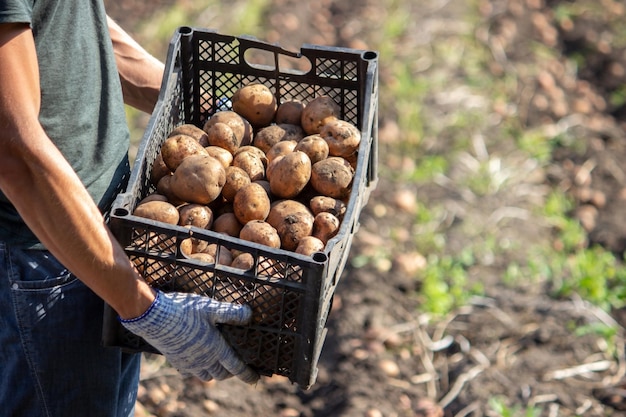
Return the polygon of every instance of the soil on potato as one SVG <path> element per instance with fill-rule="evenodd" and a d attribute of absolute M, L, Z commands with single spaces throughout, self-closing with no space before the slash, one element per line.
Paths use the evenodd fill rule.
<path fill-rule="evenodd" d="M 204 383 L 192 378 L 184 378 L 163 363 L 162 357 L 145 355 L 137 416 L 280 416 L 284 417 L 361 416 L 494 416 L 495 402 L 521 404 L 546 416 L 616 416 L 626 409 L 625 391 L 620 386 L 624 366 L 620 343 L 615 361 L 608 360 L 596 335 L 575 335 L 572 329 L 590 322 L 623 323 L 618 311 L 611 317 L 581 301 L 553 299 L 539 286 L 510 287 L 500 284 L 507 259 L 499 259 L 490 266 L 470 269 L 471 278 L 486 284 L 486 296 L 475 299 L 444 322 L 433 324 L 418 313 L 418 302 L 414 296 L 419 284 L 407 275 L 399 257 L 387 268 L 353 268 L 348 262 L 336 294 L 316 384 L 305 392 L 282 377 L 265 378 L 255 386 L 247 386 L 236 380 Z M 576 197 L 578 205 L 572 213 L 582 221 L 592 241 L 620 254 L 626 249 L 626 174 L 622 163 L 626 156 L 626 107 L 610 99 L 626 80 L 626 54 L 624 48 L 612 47 L 604 22 L 594 14 L 572 21 L 554 19 L 556 7 L 567 1 L 548 0 L 479 1 L 495 50 L 491 76 L 526 67 L 539 60 L 537 43 L 561 51 L 564 56 L 583 54 L 579 71 L 567 71 L 559 61 L 544 65 L 545 70 L 520 87 L 520 117 L 527 128 L 552 123 L 587 134 L 590 144 L 582 155 L 564 147 L 554 156 L 545 181 Z M 355 47 L 366 47 L 369 28 L 358 22 L 371 22 L 385 14 L 374 1 L 325 0 L 302 8 L 297 0 L 273 0 L 269 40 L 292 48 L 307 43 Z M 351 249 L 355 256 L 386 244 L 384 230 L 403 221 L 410 225 L 412 215 L 398 200 L 401 186 L 382 177 L 361 217 L 361 226 Z M 454 18 L 468 7 L 463 1 L 427 1 L 422 11 L 411 16 L 417 28 L 447 21 L 454 26 Z M 108 12 L 128 29 L 156 6 L 152 3 L 107 1 Z M 419 191 L 422 201 L 456 199 L 440 188 L 425 187 Z M 551 237 L 529 233 L 524 222 L 517 223 L 516 236 L 530 243 Z M 609 16 L 626 16 L 621 2 L 601 1 Z M 380 113 L 381 141 L 394 116 Z M 158 7 L 170 6 L 175 1 L 159 1 Z M 381 89 L 386 81 L 381 61 Z M 499 58 L 498 52 L 506 55 L 506 67 Z M 456 236 L 455 245 L 463 245 L 462 236 Z"/>

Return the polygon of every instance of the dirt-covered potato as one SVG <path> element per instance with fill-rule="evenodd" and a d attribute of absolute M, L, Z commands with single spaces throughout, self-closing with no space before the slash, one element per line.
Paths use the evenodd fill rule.
<path fill-rule="evenodd" d="M 209 146 L 208 140 L 208 136 L 204 130 L 192 124 L 183 124 L 175 128 L 169 133 L 168 137 L 174 136 L 179 134 L 183 134 L 192 137 L 197 141 L 204 147 Z"/>
<path fill-rule="evenodd" d="M 242 187 L 251 183 L 251 181 L 247 173 L 242 169 L 238 167 L 234 166 L 229 166 L 226 170 L 226 181 L 222 190 L 222 195 L 225 200 L 232 202 L 237 191 L 242 188 Z"/>
<path fill-rule="evenodd" d="M 304 108 L 304 104 L 299 100 L 295 99 L 290 99 L 292 100 L 283 101 L 278 107 L 276 111 L 275 118 L 275 124 L 285 124 L 300 125 L 302 112 Z"/>
<path fill-rule="evenodd" d="M 253 142 L 254 146 L 260 149 L 265 153 L 275 144 L 281 141 L 292 140 L 298 142 L 305 136 L 304 132 L 299 125 L 291 124 L 272 124 L 261 129 L 254 135 Z"/>
<path fill-rule="evenodd" d="M 265 179 L 263 180 L 259 180 L 253 181 L 256 183 L 260 185 L 264 188 L 266 192 L 270 197 L 271 200 L 273 197 L 271 194 L 271 190 L 269 182 Z"/>
<path fill-rule="evenodd" d="M 267 151 L 266 155 L 268 162 L 268 166 L 275 159 L 280 156 L 282 156 L 292 152 L 295 148 L 298 142 L 291 140 L 286 140 L 277 143 L 273 146 Z"/>
<path fill-rule="evenodd" d="M 330 157 L 314 164 L 313 163 L 310 182 L 314 189 L 319 193 L 325 196 L 332 197 L 338 199 L 343 199 L 349 196 L 351 189 L 354 174 L 354 170 L 348 161 L 340 157 Z"/>
<path fill-rule="evenodd" d="M 314 216 L 314 220 L 312 236 L 316 237 L 322 241 L 325 244 L 333 237 L 338 233 L 340 225 L 340 221 L 337 217 L 330 213 L 326 212 L 322 212 Z"/>
<path fill-rule="evenodd" d="M 329 155 L 334 156 L 338 156 L 346 158 L 354 154 L 358 150 L 361 139 L 360 131 L 352 123 L 338 119 L 330 121 L 323 126 L 320 131 L 320 136 L 327 142 L 329 150 Z"/>
<path fill-rule="evenodd" d="M 230 266 L 234 268 L 239 269 L 246 271 L 252 269 L 254 266 L 254 257 L 251 253 L 243 252 L 237 255 L 236 255 L 232 262 Z"/>
<path fill-rule="evenodd" d="M 233 211 L 239 222 L 243 225 L 253 220 L 265 220 L 269 214 L 271 202 L 268 195 L 263 187 L 256 183 L 251 183 L 238 190 L 234 197 L 233 204 Z"/>
<path fill-rule="evenodd" d="M 277 108 L 277 102 L 275 97 L 271 90 L 263 84 L 259 83 L 252 83 L 239 88 L 235 92 L 231 98 L 232 105 L 232 109 L 244 118 L 249 121 L 252 126 L 256 128 L 269 125 L 274 119 Z"/>
<path fill-rule="evenodd" d="M 176 206 L 178 206 L 186 202 L 182 200 L 173 192 L 172 186 L 172 182 L 173 174 L 168 174 L 160 179 L 156 186 L 156 190 L 158 194 L 164 195 L 166 197 L 167 201 Z"/>
<path fill-rule="evenodd" d="M 179 218 L 179 213 L 175 206 L 169 202 L 159 201 L 149 201 L 139 205 L 134 209 L 133 214 L 136 216 L 157 221 L 175 225 L 178 224 Z"/>
<path fill-rule="evenodd" d="M 262 161 L 264 166 L 267 166 L 268 162 L 267 158 L 264 151 L 253 145 L 247 145 L 241 147 L 235 152 L 233 156 L 235 157 L 239 154 L 245 152 L 251 152 L 257 156 Z"/>
<path fill-rule="evenodd" d="M 306 134 L 310 135 L 319 133 L 323 125 L 340 117 L 340 108 L 336 102 L 329 96 L 318 96 L 307 103 L 302 111 L 301 118 L 301 125 Z"/>
<path fill-rule="evenodd" d="M 211 255 L 215 259 L 218 264 L 229 266 L 232 262 L 234 257 L 232 253 L 229 249 L 224 246 L 219 245 L 215 243 L 208 245 L 203 251 L 197 253 L 205 253 Z"/>
<path fill-rule="evenodd" d="M 213 212 L 208 206 L 201 204 L 189 203 L 178 207 L 180 218 L 178 224 L 182 226 L 192 226 L 204 229 L 210 228 L 213 222 Z"/>
<path fill-rule="evenodd" d="M 241 229 L 243 225 L 240 223 L 233 212 L 226 212 L 216 217 L 213 223 L 212 230 L 217 233 L 221 233 L 230 236 L 234 237 L 238 237 Z"/>
<path fill-rule="evenodd" d="M 225 170 L 220 161 L 208 155 L 195 155 L 186 158 L 174 172 L 171 181 L 171 188 L 174 194 L 183 201 L 190 203 L 207 204 L 215 200 L 220 194 L 226 179 Z"/>
<path fill-rule="evenodd" d="M 232 154 L 240 146 L 241 138 L 236 135 L 231 127 L 225 123 L 219 122 L 207 128 L 208 141 L 210 145 L 220 147 Z"/>
<path fill-rule="evenodd" d="M 251 220 L 244 225 L 240 232 L 239 237 L 244 240 L 260 244 L 274 248 L 280 248 L 281 243 L 279 235 L 275 228 L 268 223 L 262 220 Z"/>
<path fill-rule="evenodd" d="M 248 121 L 243 118 L 242 116 L 235 112 L 230 110 L 223 110 L 215 113 L 207 120 L 202 129 L 209 135 L 212 126 L 218 123 L 222 123 L 230 127 L 236 138 L 236 144 L 231 144 L 230 147 L 238 148 L 240 146 L 246 145 L 251 142 L 252 134 L 252 129 Z M 209 144 L 210 142 L 210 135 L 209 137 Z"/>
<path fill-rule="evenodd" d="M 311 198 L 309 206 L 314 215 L 316 215 L 322 212 L 327 212 L 332 214 L 341 220 L 346 211 L 346 204 L 342 201 L 331 197 L 325 196 L 316 196 Z"/>
<path fill-rule="evenodd" d="M 281 248 L 292 251 L 296 249 L 301 239 L 312 234 L 314 216 L 307 207 L 303 204 L 294 200 L 281 200 L 272 204 L 269 214 L 266 221 L 276 229 L 281 239 Z"/>
<path fill-rule="evenodd" d="M 240 168 L 244 170 L 247 174 L 251 181 L 262 179 L 265 177 L 265 168 L 264 158 L 260 157 L 256 152 L 248 151 L 244 151 L 236 154 L 233 159 L 232 165 Z"/>
<path fill-rule="evenodd" d="M 192 253 L 187 255 L 188 258 L 197 260 L 204 263 L 211 264 L 215 264 L 215 260 L 214 256 L 208 253 L 202 252 L 194 252 Z"/>
<path fill-rule="evenodd" d="M 268 177 L 272 194 L 279 198 L 290 199 L 298 195 L 308 183 L 311 177 L 311 161 L 306 153 L 299 151 L 294 151 L 272 161 L 268 170 L 271 174 Z"/>
<path fill-rule="evenodd" d="M 156 157 L 151 168 L 150 179 L 151 183 L 155 185 L 158 184 L 159 180 L 165 176 L 171 174 L 171 170 L 165 164 L 161 152 L 159 152 Z"/>
<path fill-rule="evenodd" d="M 304 236 L 300 241 L 294 252 L 300 254 L 309 256 L 314 253 L 323 251 L 326 245 L 319 238 L 312 236 Z"/>
<path fill-rule="evenodd" d="M 329 147 L 327 142 L 318 134 L 310 135 L 305 137 L 299 141 L 293 151 L 301 151 L 307 154 L 313 164 L 319 161 L 327 158 L 329 154 Z"/>
<path fill-rule="evenodd" d="M 228 168 L 232 164 L 233 156 L 228 150 L 218 146 L 214 146 L 210 145 L 205 148 L 208 154 L 213 157 L 219 160 L 224 168 Z"/>
<path fill-rule="evenodd" d="M 160 151 L 165 165 L 173 172 L 176 170 L 183 160 L 192 155 L 207 155 L 207 152 L 203 146 L 198 143 L 195 139 L 189 136 L 181 134 L 169 137 L 163 142 Z"/>
<path fill-rule="evenodd" d="M 144 203 L 151 201 L 167 201 L 167 197 L 161 194 L 155 192 L 155 193 L 150 194 L 145 197 L 138 202 L 137 205 L 138 206 Z"/>

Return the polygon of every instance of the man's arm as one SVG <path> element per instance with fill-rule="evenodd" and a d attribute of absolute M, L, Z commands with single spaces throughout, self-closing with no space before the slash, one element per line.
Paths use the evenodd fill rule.
<path fill-rule="evenodd" d="M 157 101 L 164 70 L 164 64 L 150 54 L 135 41 L 118 25 L 109 17 L 107 17 L 109 29 L 121 82 L 125 103 L 145 112 L 151 113 Z"/>
<path fill-rule="evenodd" d="M 145 311 L 154 299 L 153 291 L 141 278 L 120 246 L 105 224 L 102 214 L 72 168 L 48 137 L 38 121 L 40 102 L 39 72 L 32 31 L 27 24 L 0 24 L 0 188 L 14 205 L 28 226 L 42 242 L 66 267 L 109 304 L 124 318 L 136 317 Z"/>

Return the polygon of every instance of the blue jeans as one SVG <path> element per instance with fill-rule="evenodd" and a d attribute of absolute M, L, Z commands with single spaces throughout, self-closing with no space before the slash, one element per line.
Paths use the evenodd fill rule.
<path fill-rule="evenodd" d="M 0 242 L 0 412 L 2 416 L 54 417 L 87 415 L 91 417 L 129 417 L 133 415 L 139 379 L 140 355 L 123 353 L 118 348 L 102 347 L 101 341 L 103 301 L 74 276 L 46 251 L 17 249 Z"/>

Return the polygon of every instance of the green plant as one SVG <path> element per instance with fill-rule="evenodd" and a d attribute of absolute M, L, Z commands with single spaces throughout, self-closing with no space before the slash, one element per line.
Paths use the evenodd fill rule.
<path fill-rule="evenodd" d="M 471 296 L 479 292 L 476 288 L 472 288 L 468 283 L 466 268 L 468 266 L 466 262 L 473 262 L 472 256 L 464 259 L 456 259 L 450 256 L 439 256 L 431 255 L 428 259 L 428 263 L 426 268 L 417 275 L 421 283 L 419 297 L 421 301 L 421 309 L 437 316 L 442 316 L 447 314 L 455 308 L 464 305 Z"/>
<path fill-rule="evenodd" d="M 493 397 L 488 400 L 490 408 L 500 417 L 537 417 L 541 415 L 541 409 L 537 407 L 533 406 L 524 409 L 524 408 L 518 405 L 510 406 L 506 405 L 506 399 L 499 397 Z"/>

